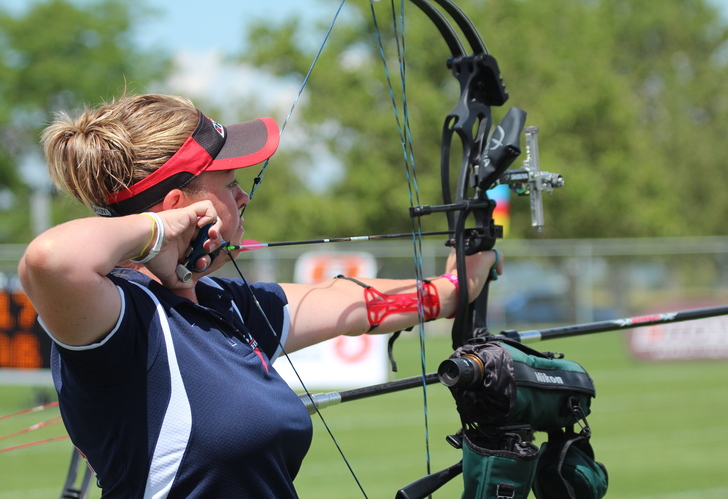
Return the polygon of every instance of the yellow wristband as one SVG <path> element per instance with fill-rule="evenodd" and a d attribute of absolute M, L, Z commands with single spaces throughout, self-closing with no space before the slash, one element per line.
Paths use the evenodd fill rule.
<path fill-rule="evenodd" d="M 152 243 L 154 239 L 155 234 L 156 230 L 156 219 L 147 212 L 141 214 L 145 215 L 150 218 L 152 222 L 152 226 L 150 235 L 149 239 L 142 250 L 139 255 L 130 259 L 132 262 L 139 263 L 143 263 L 139 260 L 143 258 Z"/>
<path fill-rule="evenodd" d="M 145 212 L 141 214 L 150 217 L 153 221 L 153 227 L 152 234 L 156 234 L 156 238 L 154 243 L 146 257 L 141 258 L 141 256 L 131 260 L 135 263 L 147 263 L 157 255 L 160 251 L 164 241 L 165 231 L 164 221 L 162 219 L 156 212 Z M 146 247 L 142 254 L 146 251 Z"/>

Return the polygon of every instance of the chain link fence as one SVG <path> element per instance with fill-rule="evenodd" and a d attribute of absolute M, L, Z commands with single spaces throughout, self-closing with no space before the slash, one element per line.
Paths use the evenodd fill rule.
<path fill-rule="evenodd" d="M 490 285 L 489 324 L 492 330 L 515 329 L 536 325 L 545 326 L 591 322 L 647 313 L 726 304 L 728 300 L 728 237 L 685 238 L 561 240 L 499 240 L 497 247 L 505 256 L 505 274 Z M 261 249 L 242 253 L 238 260 L 241 270 L 249 281 L 267 281 L 290 282 L 294 280 L 297 260 L 305 252 L 341 253 L 360 252 L 372 255 L 377 261 L 377 277 L 411 278 L 414 274 L 413 242 L 400 240 L 312 245 Z M 18 291 L 17 265 L 25 245 L 0 245 L 0 289 Z M 440 242 L 428 240 L 422 242 L 422 263 L 425 276 L 435 276 L 443 272 L 449 249 Z M 236 277 L 237 273 L 229 262 L 217 275 Z"/>
<path fill-rule="evenodd" d="M 705 237 L 697 238 L 611 239 L 574 240 L 499 240 L 497 247 L 505 256 L 505 274 L 491 284 L 489 298 L 489 325 L 492 330 L 515 329 L 536 325 L 545 326 L 592 322 L 642 314 L 725 304 L 728 300 L 728 237 Z M 293 280 L 297 258 L 304 252 L 364 252 L 376 257 L 378 277 L 411 278 L 414 274 L 413 242 L 388 241 L 273 248 L 243 253 L 238 261 L 242 271 L 250 281 L 267 280 L 285 282 Z M 425 277 L 442 274 L 449 251 L 441 242 L 424 241 L 422 245 L 422 261 Z M 231 265 L 227 265 L 221 273 L 232 277 L 237 275 Z"/>

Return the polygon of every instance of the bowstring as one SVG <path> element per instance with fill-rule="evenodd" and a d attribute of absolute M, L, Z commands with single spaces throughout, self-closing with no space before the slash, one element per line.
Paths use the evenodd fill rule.
<path fill-rule="evenodd" d="M 306 74 L 282 125 L 279 134 L 281 137 L 305 88 L 320 57 L 342 9 L 347 0 L 341 0 L 339 6 L 334 15 L 322 42 Z M 257 189 L 262 182 L 265 172 L 271 158 L 267 158 L 258 175 L 254 178 L 252 186 L 248 197 L 252 200 Z M 243 214 L 247 206 L 247 204 L 243 209 Z"/>
<path fill-rule="evenodd" d="M 384 71 L 389 91 L 396 123 L 401 142 L 410 203 L 411 208 L 420 204 L 412 137 L 409 116 L 409 107 L 407 102 L 406 93 L 405 35 L 404 0 L 400 0 L 400 14 L 397 16 L 394 0 L 390 0 L 394 35 L 400 71 L 402 109 L 404 126 L 400 117 L 399 108 L 387 63 L 386 53 L 374 6 L 374 2 L 379 0 L 370 0 L 370 8 Z M 431 474 L 431 463 L 429 437 L 429 424 L 426 373 L 427 375 L 425 340 L 424 286 L 422 244 L 422 229 L 420 217 L 411 217 L 412 228 L 415 277 L 417 282 L 420 358 L 423 395 L 423 409 L 425 440 L 426 468 L 427 474 Z"/>
<path fill-rule="evenodd" d="M 321 412 L 311 393 L 306 386 L 285 349 L 281 339 L 276 332 L 259 302 L 249 283 L 229 251 L 226 251 L 253 301 L 256 308 L 261 314 L 266 324 L 266 328 L 278 339 L 278 344 L 282 354 L 286 357 L 290 366 L 302 388 L 312 404 L 323 425 L 364 497 L 369 499 L 359 479 Z M 305 76 L 288 113 L 280 129 L 279 136 L 282 135 L 305 88 L 322 53 L 346 0 L 341 0 L 339 6 L 334 15 L 322 42 Z M 259 173 L 255 178 L 248 198 L 252 200 L 255 192 L 261 183 L 270 160 L 266 159 Z M 243 214 L 247 205 L 242 210 Z"/>
<path fill-rule="evenodd" d="M 322 414 L 314 398 L 304 382 L 292 361 L 281 339 L 270 322 L 268 316 L 264 311 L 247 279 L 245 277 L 230 251 L 226 251 L 232 263 L 239 275 L 254 303 L 256 308 L 261 314 L 265 322 L 267 330 L 272 333 L 277 340 L 281 352 L 286 358 L 294 374 L 312 405 L 326 430 L 364 497 L 369 499 L 359 479 L 344 452 Z"/>

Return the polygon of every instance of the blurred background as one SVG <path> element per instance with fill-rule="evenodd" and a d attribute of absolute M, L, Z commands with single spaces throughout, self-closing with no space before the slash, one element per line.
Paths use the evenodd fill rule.
<path fill-rule="evenodd" d="M 72 450 L 68 439 L 28 445 L 65 435 L 54 407 L 12 418 L 6 416 L 55 401 L 45 366 L 49 344 L 17 282 L 16 267 L 26 243 L 47 227 L 91 213 L 51 187 L 38 143 L 40 132 L 58 111 L 73 111 L 129 93 L 171 92 L 189 97 L 208 115 L 225 124 L 268 114 L 284 126 L 280 151 L 273 157 L 246 216 L 246 235 L 263 242 L 405 232 L 411 229 L 402 153 L 379 46 L 380 40 L 394 90 L 401 87 L 389 2 L 373 3 L 381 33 L 374 30 L 369 1 L 346 2 L 299 99 L 298 94 L 340 3 L 333 0 L 218 1 L 204 6 L 189 0 L 0 0 L 0 373 L 0 499 L 58 496 Z M 503 109 L 493 109 L 497 122 L 512 105 L 529 111 L 527 125 L 538 126 L 541 169 L 563 174 L 565 186 L 544 197 L 545 229 L 533 231 L 528 198 L 507 195 L 499 201 L 499 220 L 507 235 L 497 246 L 506 256 L 506 272 L 491 288 L 489 323 L 491 330 L 544 328 L 726 304 L 728 293 L 728 209 L 725 128 L 728 118 L 728 2 L 713 0 L 666 0 L 658 4 L 634 0 L 459 0 L 498 62 L 511 97 Z M 550 342 L 535 348 L 562 351 L 588 369 L 598 386 L 592 422 L 596 455 L 610 469 L 610 498 L 728 498 L 728 481 L 721 467 L 728 459 L 727 325 L 721 317 L 677 326 L 607 333 Z M 421 392 L 414 391 L 330 409 L 331 424 L 341 432 L 370 497 L 392 497 L 398 488 L 424 475 Z M 421 204 L 436 204 L 441 200 L 439 168 L 441 123 L 460 93 L 445 64 L 448 49 L 428 19 L 407 3 L 406 37 L 407 94 Z M 296 483 L 302 497 L 362 497 L 322 429 L 317 428 L 314 446 Z M 301 254 L 324 247 L 287 247 L 243 253 L 242 269 L 251 280 L 293 280 Z M 455 463 L 457 452 L 441 444 L 459 425 L 452 400 L 442 387 L 430 388 L 434 469 Z M 379 276 L 412 277 L 412 243 L 389 241 L 325 249 L 371 254 Z M 429 369 L 450 354 L 447 321 L 427 325 Z M 401 370 L 391 378 L 418 374 L 416 332 L 396 345 Z M 439 240 L 427 240 L 423 247 L 425 275 L 439 275 L 448 251 Z M 444 216 L 423 219 L 424 230 L 446 229 Z M 242 187 L 251 186 L 258 166 L 239 172 Z M 456 483 L 439 496 L 457 497 Z"/>

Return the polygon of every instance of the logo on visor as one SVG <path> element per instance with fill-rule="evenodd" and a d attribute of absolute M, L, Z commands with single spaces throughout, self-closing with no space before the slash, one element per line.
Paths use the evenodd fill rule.
<path fill-rule="evenodd" d="M 212 124 L 221 137 L 225 138 L 225 131 L 222 125 L 221 125 L 215 121 L 208 117 L 207 118 Z"/>
<path fill-rule="evenodd" d="M 99 206 L 93 206 L 93 210 L 97 215 L 105 217 L 109 217 L 113 216 L 111 212 L 108 208 Z"/>

